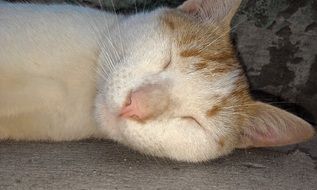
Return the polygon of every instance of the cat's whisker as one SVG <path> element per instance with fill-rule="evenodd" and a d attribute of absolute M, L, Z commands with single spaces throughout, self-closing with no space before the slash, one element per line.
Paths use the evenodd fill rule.
<path fill-rule="evenodd" d="M 245 107 L 255 105 L 257 104 L 242 104 L 240 105 L 228 106 L 220 107 L 223 108 L 234 108 Z"/>
<path fill-rule="evenodd" d="M 114 56 L 110 56 L 108 52 L 109 51 L 103 51 L 100 53 L 106 56 L 108 61 L 107 62 L 107 63 L 111 69 L 111 71 L 116 71 L 115 62 L 115 60 L 119 60 L 119 56 L 118 52 L 109 36 L 112 36 L 110 35 L 105 35 L 103 39 L 107 40 L 108 43 L 99 43 L 99 46 L 104 49 L 109 50 L 109 44 L 110 46 L 110 50 L 113 50 L 109 52 L 114 52 Z"/>
<path fill-rule="evenodd" d="M 111 39 L 107 36 L 106 37 L 106 38 L 110 44 L 110 45 L 112 48 L 113 51 L 114 49 L 115 57 L 118 61 L 120 58 L 120 57 L 119 53 L 117 49 L 114 45 Z"/>
<path fill-rule="evenodd" d="M 101 1 L 102 0 L 98 0 L 99 5 L 101 10 L 103 10 L 103 5 Z"/>
<path fill-rule="evenodd" d="M 137 1 L 134 1 L 135 14 L 139 13 L 138 12 L 137 3 Z"/>
<path fill-rule="evenodd" d="M 208 39 L 212 38 L 214 34 L 218 32 L 220 29 L 221 31 L 221 26 L 220 28 L 217 24 L 210 33 L 209 31 L 208 34 L 206 31 L 204 35 L 201 35 L 204 37 L 200 43 L 204 45 L 200 46 L 200 52 L 202 52 L 205 48 L 206 46 L 206 48 L 210 46 L 210 43 L 206 43 L 210 40 L 205 40 Z"/>
<path fill-rule="evenodd" d="M 102 49 L 109 49 L 108 44 L 110 44 L 110 48 L 115 52 L 115 56 L 118 57 L 120 57 L 119 56 L 116 49 L 113 44 L 113 41 L 110 39 L 111 37 L 109 29 L 109 27 L 106 23 L 105 26 L 105 33 L 100 33 L 97 26 L 99 25 L 91 20 L 91 27 L 95 32 L 95 34 L 99 40 L 98 39 L 97 43 L 101 50 Z M 100 76 L 104 79 L 107 79 L 107 81 L 110 77 L 108 72 L 110 71 L 111 72 L 116 69 L 115 68 L 114 65 L 113 56 L 108 55 L 110 54 L 104 55 L 104 54 L 105 53 L 101 51 L 98 53 L 103 54 L 106 60 L 108 65 L 104 65 L 102 62 L 100 66 L 102 68 L 95 72 L 99 73 L 97 74 Z M 104 8 L 102 3 L 101 0 L 99 0 L 99 5 L 101 10 L 105 9 Z M 107 20 L 107 19 L 106 15 L 103 15 L 103 16 L 106 22 Z M 107 43 L 103 42 L 104 39 L 106 39 Z"/>
<path fill-rule="evenodd" d="M 206 49 L 215 43 L 219 40 L 226 36 L 227 35 L 236 28 L 240 25 L 247 20 L 247 18 L 243 20 L 232 27 L 230 28 L 221 35 L 214 40 L 212 41 L 208 44 L 202 49 L 200 50 L 202 51 Z"/>
<path fill-rule="evenodd" d="M 231 112 L 225 110 L 224 112 L 223 110 L 223 115 L 225 118 L 227 114 L 233 115 L 247 117 L 254 118 L 256 118 L 251 115 L 252 114 L 247 114 L 239 112 L 231 111 L 233 112 L 229 111 Z"/>
<path fill-rule="evenodd" d="M 102 56 L 106 59 L 106 63 L 108 64 L 100 63 L 100 66 L 104 74 L 109 75 L 109 73 L 110 73 L 114 70 L 113 66 L 114 68 L 112 61 L 113 63 L 113 61 L 110 55 L 106 52 L 101 52 Z"/>
<path fill-rule="evenodd" d="M 114 45 L 112 38 L 111 40 L 110 30 L 108 25 L 106 25 L 105 24 L 107 33 L 103 35 L 103 38 L 100 38 L 107 41 L 107 43 L 101 43 L 98 45 L 104 49 L 109 49 L 108 45 L 109 47 L 109 44 L 112 51 L 110 52 L 114 52 L 114 58 L 107 53 L 106 58 L 107 56 L 107 64 L 109 64 L 107 67 L 109 68 L 110 72 L 115 71 L 116 71 L 115 62 L 114 60 L 119 60 L 120 57 L 117 49 Z M 119 21 L 117 13 L 116 15 L 116 19 L 115 23 L 119 30 Z M 116 11 L 114 5 L 113 0 L 112 3 L 114 11 Z M 123 50 L 123 48 L 122 41 L 121 39 L 121 45 Z M 105 20 L 107 19 L 105 14 Z M 121 30 L 118 31 L 121 33 Z M 100 1 L 101 7 L 102 5 Z M 105 54 L 104 52 L 101 53 Z M 121 35 L 120 36 L 121 38 Z"/>
<path fill-rule="evenodd" d="M 112 44 L 112 42 L 110 38 L 109 37 L 109 29 L 107 33 L 103 34 L 101 34 L 98 28 L 98 24 L 93 20 L 89 23 L 91 27 L 90 27 L 91 29 L 97 37 L 97 39 L 101 39 L 96 41 L 99 48 L 98 50 L 99 54 L 98 56 L 100 56 L 101 52 L 100 49 L 104 49 L 106 47 L 104 47 L 105 45 L 102 40 L 104 38 L 101 36 L 105 35 L 106 39 Z M 97 73 L 97 76 L 92 77 L 94 81 L 95 80 L 96 80 L 98 75 L 99 76 L 103 78 L 101 79 L 107 80 L 110 78 L 109 73 L 106 71 L 109 71 L 109 69 L 106 69 L 106 65 L 102 64 L 99 69 L 94 67 L 94 68 L 95 73 Z M 113 61 L 109 59 L 112 59 L 112 56 L 107 55 L 106 58 L 108 61 L 108 63 L 112 65 Z M 100 1 L 100 5 L 102 9 L 102 5 Z M 112 48 L 113 50 L 117 50 L 113 47 Z M 107 18 L 105 16 L 105 22 Z M 110 68 L 110 72 L 112 70 L 114 70 Z M 108 25 L 106 25 L 107 27 L 108 30 Z M 88 14 L 87 17 L 89 16 Z M 80 6 L 82 6 L 81 4 Z M 91 67 L 93 67 L 92 65 Z"/>
<path fill-rule="evenodd" d="M 110 77 L 106 69 L 102 66 L 100 68 L 96 69 L 97 72 L 96 73 L 101 77 L 103 78 L 101 79 L 108 80 Z"/>
<path fill-rule="evenodd" d="M 101 75 L 102 74 L 108 76 L 110 75 L 108 69 L 109 71 L 108 67 L 104 66 L 100 66 L 100 71 L 102 71 Z"/>
<path fill-rule="evenodd" d="M 117 28 L 119 31 L 120 42 L 121 48 L 121 52 L 123 53 L 124 52 L 124 48 L 123 44 L 122 35 L 121 29 L 119 25 L 119 18 L 117 13 L 116 12 L 116 10 L 113 0 L 111 0 L 111 2 L 113 9 L 116 14 L 115 15 L 116 18 Z"/>
<path fill-rule="evenodd" d="M 280 101 L 273 102 L 267 101 L 266 103 L 273 105 L 276 104 L 295 104 L 304 103 L 302 102 L 297 101 L 295 102 L 288 102 L 284 101 L 278 102 Z"/>
<path fill-rule="evenodd" d="M 107 61 L 108 65 L 106 65 L 102 64 L 101 67 L 103 70 L 105 74 L 110 75 L 109 73 L 112 73 L 115 69 L 112 62 L 111 57 L 109 54 L 107 54 L 103 56 L 107 59 Z"/>
<path fill-rule="evenodd" d="M 255 103 L 250 103 L 248 104 L 243 104 L 239 105 L 229 106 L 221 107 L 224 108 L 234 108 L 245 107 L 258 105 Z M 290 102 L 280 102 L 276 101 L 278 102 L 266 102 L 266 103 L 271 105 L 278 104 L 290 104 Z M 295 103 L 299 103 L 301 102 L 297 102 Z"/>
<path fill-rule="evenodd" d="M 101 53 L 104 57 L 106 60 L 106 64 L 104 63 L 100 63 L 102 64 L 101 67 L 106 67 L 110 69 L 110 71 L 114 71 L 115 70 L 115 66 L 114 66 L 112 58 L 109 54 L 108 52 L 101 52 Z"/>
<path fill-rule="evenodd" d="M 145 6 L 147 2 L 147 0 L 144 0 L 143 3 L 143 10 L 142 11 L 144 15 L 145 13 Z"/>
<path fill-rule="evenodd" d="M 114 62 L 120 59 L 119 51 L 118 53 L 118 51 L 114 44 L 112 38 L 111 40 L 111 35 L 105 35 L 104 38 L 108 43 L 103 43 L 103 47 L 111 50 L 111 55 L 112 55 L 114 56 L 109 56 L 109 54 L 107 51 L 107 55 L 108 55 L 110 60 L 109 63 L 109 64 L 113 71 L 116 71 L 116 67 L 115 66 L 116 62 Z M 107 28 L 108 32 L 109 33 L 110 33 L 109 28 Z"/>

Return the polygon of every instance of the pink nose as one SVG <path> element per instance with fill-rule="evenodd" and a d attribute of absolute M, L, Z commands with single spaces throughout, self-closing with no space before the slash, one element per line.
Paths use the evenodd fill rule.
<path fill-rule="evenodd" d="M 142 120 L 146 118 L 147 116 L 146 110 L 145 109 L 143 104 L 142 106 L 142 98 L 144 101 L 145 95 L 145 94 L 142 89 L 138 91 L 132 92 L 129 98 L 130 98 L 129 103 L 123 107 L 120 113 L 120 116 L 126 118 L 134 118 Z"/>
<path fill-rule="evenodd" d="M 168 105 L 169 100 L 169 96 L 167 94 L 166 87 L 165 87 L 161 85 L 146 85 L 142 87 L 131 93 L 127 102 L 129 102 L 121 109 L 120 114 L 120 116 L 126 118 L 130 118 L 139 120 L 143 120 L 143 121 L 152 117 L 155 117 L 163 113 L 166 109 Z"/>

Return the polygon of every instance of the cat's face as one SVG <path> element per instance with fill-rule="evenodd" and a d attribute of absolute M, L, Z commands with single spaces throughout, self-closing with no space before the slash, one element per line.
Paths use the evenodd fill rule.
<path fill-rule="evenodd" d="M 240 1 L 206 1 L 189 0 L 176 10 L 161 9 L 145 14 L 141 14 L 130 17 L 120 23 L 112 32 L 113 50 L 103 50 L 99 62 L 104 65 L 104 76 L 99 85 L 99 91 L 96 102 L 96 115 L 101 128 L 109 137 L 144 153 L 152 155 L 186 161 L 202 161 L 218 157 L 227 154 L 237 147 L 256 146 L 261 146 L 266 143 L 255 141 L 253 137 L 266 132 L 271 132 L 270 128 L 251 130 L 257 132 L 246 132 L 246 127 L 252 123 L 250 119 L 259 113 L 260 103 L 253 102 L 248 93 L 248 86 L 243 72 L 236 58 L 229 37 L 231 19 Z M 273 145 L 286 144 L 290 141 L 277 142 Z M 307 138 L 306 132 L 302 138 Z M 266 109 L 278 109 L 269 107 Z M 290 139 L 294 142 L 295 137 Z"/>

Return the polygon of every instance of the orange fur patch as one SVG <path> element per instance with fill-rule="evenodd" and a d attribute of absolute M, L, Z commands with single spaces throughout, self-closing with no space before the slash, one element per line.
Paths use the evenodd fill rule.
<path fill-rule="evenodd" d="M 215 77 L 237 70 L 242 71 L 235 85 L 235 89 L 228 96 L 221 98 L 219 102 L 206 112 L 207 117 L 216 117 L 227 112 L 232 116 L 231 121 L 234 126 L 242 126 L 248 114 L 249 105 L 252 100 L 249 94 L 247 81 L 239 63 L 235 56 L 235 52 L 230 39 L 230 27 L 227 22 L 221 24 L 204 23 L 180 11 L 172 10 L 165 13 L 162 18 L 163 22 L 169 29 L 173 29 L 172 33 L 174 42 L 179 50 L 180 49 L 179 55 L 185 59 L 188 58 L 197 58 L 198 61 L 181 62 L 183 68 L 193 69 L 196 71 L 201 70 L 200 74 L 206 75 L 208 80 L 214 80 Z M 221 141 L 219 145 L 223 144 Z"/>
<path fill-rule="evenodd" d="M 188 57 L 199 56 L 200 54 L 199 50 L 189 49 L 187 50 L 185 50 L 180 53 L 180 56 L 184 57 Z"/>
<path fill-rule="evenodd" d="M 218 141 L 219 146 L 222 148 L 223 148 L 225 144 L 225 140 L 222 138 L 221 137 Z"/>
<path fill-rule="evenodd" d="M 228 112 L 229 113 L 225 115 L 231 115 L 233 116 L 229 119 L 233 122 L 234 122 L 234 126 L 242 126 L 244 122 L 250 113 L 250 107 L 252 107 L 252 99 L 250 95 L 249 94 L 248 88 L 249 88 L 245 77 L 242 72 L 240 73 L 242 73 L 235 84 L 235 88 L 230 94 L 223 98 L 213 106 L 214 107 L 206 112 L 207 117 L 217 117 L 220 113 L 224 113 Z"/>
<path fill-rule="evenodd" d="M 195 63 L 195 68 L 196 70 L 200 70 L 204 69 L 208 67 L 208 63 L 204 61 L 205 62 L 200 62 L 196 64 Z"/>
<path fill-rule="evenodd" d="M 162 16 L 162 20 L 165 26 L 170 30 L 172 30 L 172 34 L 174 37 L 174 41 L 180 50 L 181 50 L 179 54 L 181 57 L 186 58 L 195 57 L 201 60 L 199 63 L 193 63 L 195 64 L 193 68 L 196 70 L 200 70 L 204 69 L 211 72 L 204 74 L 210 75 L 210 73 L 219 74 L 226 73 L 234 70 L 240 67 L 236 60 L 234 51 L 231 43 L 229 34 L 230 28 L 225 25 L 224 26 L 207 23 L 204 23 L 180 11 L 174 10 L 169 10 Z M 185 67 L 186 65 L 181 65 Z M 191 65 L 187 65 L 189 67 Z"/>
<path fill-rule="evenodd" d="M 175 29 L 175 25 L 173 21 L 170 19 L 168 18 L 170 17 L 164 17 L 163 19 L 163 23 L 167 25 L 165 26 L 168 26 L 169 29 L 174 30 Z"/>
<path fill-rule="evenodd" d="M 231 59 L 235 58 L 234 57 L 233 53 L 231 52 L 221 52 L 217 54 L 210 54 L 206 52 L 205 53 L 200 55 L 206 60 L 221 62 Z"/>
<path fill-rule="evenodd" d="M 221 110 L 221 109 L 220 105 L 217 105 L 215 106 L 211 109 L 207 111 L 207 115 L 208 117 L 212 117 L 219 113 Z"/>

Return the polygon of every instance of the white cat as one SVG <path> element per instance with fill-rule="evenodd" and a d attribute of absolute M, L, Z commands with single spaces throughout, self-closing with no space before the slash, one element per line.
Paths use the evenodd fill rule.
<path fill-rule="evenodd" d="M 229 153 L 235 148 L 273 146 L 277 146 L 301 142 L 314 136 L 314 130 L 308 123 L 294 115 L 273 106 L 252 100 L 249 94 L 247 81 L 235 55 L 229 36 L 231 19 L 239 6 L 241 0 L 188 0 L 177 9 L 161 8 L 148 13 L 140 13 L 130 16 L 116 15 L 88 8 L 66 5 L 0 4 L 0 139 L 27 140 L 49 140 L 53 141 L 76 140 L 88 138 L 103 138 L 112 139 L 147 154 L 179 160 L 194 162 L 216 158 Z"/>

